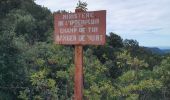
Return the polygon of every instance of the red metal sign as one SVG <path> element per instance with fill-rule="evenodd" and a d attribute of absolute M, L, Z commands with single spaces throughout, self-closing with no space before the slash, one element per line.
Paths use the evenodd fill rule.
<path fill-rule="evenodd" d="M 54 29 L 55 27 L 54 35 L 54 39 L 56 44 L 74 45 L 104 45 L 105 41 L 106 27 L 106 12 L 105 10 L 101 10 L 101 11 L 81 12 L 73 13 L 55 14 L 54 19 Z"/>

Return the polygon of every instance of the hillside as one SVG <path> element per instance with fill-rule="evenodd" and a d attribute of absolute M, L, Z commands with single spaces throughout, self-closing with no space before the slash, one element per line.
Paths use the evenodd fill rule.
<path fill-rule="evenodd" d="M 165 53 L 170 53 L 170 49 L 163 49 L 162 51 Z"/>
<path fill-rule="evenodd" d="M 58 45 L 53 43 L 53 13 L 46 8 L 34 3 L 34 0 L 0 0 L 0 100 L 72 100 L 74 97 L 74 75 L 75 71 L 74 56 L 74 46 L 68 46 Z M 123 40 L 122 37 L 113 32 L 109 32 L 106 36 L 106 44 L 102 46 L 84 46 L 83 50 L 83 67 L 84 71 L 83 78 L 83 100 L 145 100 L 165 100 L 170 97 L 170 88 L 169 84 L 170 80 L 170 73 L 169 75 L 170 67 L 170 55 L 162 55 L 162 50 L 155 48 L 140 47 L 138 41 L 131 39 L 127 39 Z M 169 50 L 165 50 L 164 52 L 169 52 Z"/>
<path fill-rule="evenodd" d="M 157 54 L 166 55 L 164 54 L 170 53 L 170 49 L 161 49 L 157 47 L 146 47 L 146 49 L 151 51 L 152 53 Z"/>

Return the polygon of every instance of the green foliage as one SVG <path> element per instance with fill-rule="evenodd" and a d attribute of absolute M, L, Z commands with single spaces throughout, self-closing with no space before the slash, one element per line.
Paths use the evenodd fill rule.
<path fill-rule="evenodd" d="M 0 99 L 5 100 L 15 100 L 19 99 L 24 100 L 73 100 L 74 76 L 74 68 L 73 53 L 74 49 L 73 46 L 61 46 L 52 44 L 53 24 L 53 15 L 48 9 L 35 4 L 33 0 L 1 0 L 0 3 Z M 140 47 L 138 42 L 135 40 L 124 40 L 119 36 L 112 32 L 106 36 L 106 45 L 102 46 L 86 46 L 84 50 L 84 99 L 87 100 L 148 100 L 166 100 L 169 98 L 170 82 L 170 59 L 169 55 L 163 56 L 154 54 L 144 47 Z M 87 3 L 79 1 L 76 8 L 79 9 L 87 10 Z M 56 13 L 68 13 L 65 11 L 59 11 Z"/>
<path fill-rule="evenodd" d="M 54 100 L 61 99 L 65 98 L 65 95 L 67 95 L 65 91 L 69 91 L 65 86 L 70 84 L 66 81 L 69 77 L 69 72 L 68 70 L 72 63 L 72 53 L 69 51 L 72 51 L 71 48 L 66 48 L 62 46 L 56 46 L 51 44 L 43 43 L 37 43 L 37 44 L 33 46 L 23 54 L 27 57 L 25 60 L 26 62 L 30 62 L 32 63 L 27 63 L 28 65 L 26 66 L 31 68 L 28 74 L 29 74 L 29 83 L 32 83 L 29 85 L 27 85 L 29 89 L 28 90 L 32 92 L 23 92 L 27 90 L 25 90 L 21 92 L 19 98 L 24 98 L 24 96 L 33 98 L 46 98 Z M 69 95 L 73 94 L 71 92 L 67 94 Z"/>
<path fill-rule="evenodd" d="M 87 7 L 87 3 L 85 2 L 83 2 L 79 0 L 77 4 L 76 10 L 77 9 L 82 9 L 83 11 L 87 11 L 88 10 Z"/>
<path fill-rule="evenodd" d="M 24 45 L 27 43 L 23 40 L 22 41 L 22 37 L 15 37 L 15 33 L 10 31 L 3 31 L 0 38 L 0 70 L 0 84 L 1 90 L 6 92 L 12 95 L 17 95 L 17 91 L 18 87 L 22 87 L 23 83 L 24 85 L 23 79 L 25 79 L 26 68 L 23 66 L 21 65 L 23 64 L 22 59 L 21 52 L 22 54 L 23 50 L 26 50 L 26 48 Z M 20 46 L 22 46 L 23 46 L 22 48 L 22 50 Z"/>
<path fill-rule="evenodd" d="M 85 65 L 84 64 L 85 68 L 84 71 L 85 71 L 84 73 L 85 77 L 84 75 L 85 80 L 84 85 L 85 89 L 84 92 L 85 98 L 92 100 L 102 99 L 106 98 L 111 99 L 112 97 L 111 93 L 112 95 L 113 87 L 111 81 L 110 82 L 108 77 L 107 76 L 107 72 L 108 74 L 109 70 L 106 66 L 102 65 L 98 59 L 95 58 L 97 57 L 92 56 L 92 52 L 89 48 L 85 53 L 86 57 L 85 55 L 84 61 Z"/>
<path fill-rule="evenodd" d="M 132 57 L 136 57 L 140 60 L 144 60 L 147 64 L 148 62 L 148 66 L 147 68 L 151 70 L 153 70 L 153 68 L 155 65 L 159 65 L 161 63 L 162 59 L 162 57 L 158 54 L 154 54 L 149 50 L 145 47 L 140 47 L 138 42 L 136 40 L 132 40 L 131 38 L 131 40 L 125 39 L 123 43 L 124 44 L 124 48 L 128 51 L 126 52 L 129 52 Z"/>
<path fill-rule="evenodd" d="M 6 15 L 10 10 L 19 8 L 19 7 L 21 4 L 21 0 L 1 0 L 0 3 L 0 15 L 1 17 Z"/>
<path fill-rule="evenodd" d="M 0 82 L 0 87 L 3 92 L 9 94 L 14 97 L 15 100 L 19 93 L 19 91 L 28 87 L 30 82 L 28 77 L 31 75 L 31 71 L 32 65 L 30 64 L 33 59 L 31 59 L 31 55 L 27 52 L 26 53 L 27 49 L 29 51 L 31 47 L 31 45 L 38 41 L 48 41 L 51 33 L 50 32 L 52 28 L 52 19 L 51 12 L 47 10 L 42 8 L 41 6 L 37 6 L 32 0 L 24 0 L 26 1 L 20 0 L 1 0 L 0 3 L 0 10 L 2 10 L 0 16 L 0 25 L 1 23 L 0 30 Z M 31 5 L 34 5 L 34 10 L 38 8 L 40 13 L 43 13 L 43 18 L 40 14 L 40 16 L 34 16 L 33 13 L 28 11 L 29 10 Z M 40 22 L 40 17 L 45 20 L 45 21 Z M 45 25 L 40 24 L 39 27 L 37 23 L 41 23 L 43 22 L 44 24 Z M 44 30 L 39 29 L 42 28 L 44 26 Z M 36 15 L 36 11 L 35 14 Z"/>
<path fill-rule="evenodd" d="M 11 95 L 9 94 L 11 93 L 7 93 L 3 91 L 0 91 L 0 100 L 12 100 L 13 96 Z"/>
<path fill-rule="evenodd" d="M 162 83 L 163 83 L 162 94 L 164 95 L 164 99 L 170 98 L 169 93 L 170 95 L 170 86 L 169 81 L 170 83 L 170 77 L 169 79 L 170 75 L 170 56 L 166 58 L 161 62 L 161 65 L 156 67 L 154 70 L 157 75 L 157 76 Z"/>
<path fill-rule="evenodd" d="M 114 95 L 116 95 L 116 97 L 121 98 L 132 99 L 153 98 L 160 98 L 156 96 L 154 97 L 152 96 L 155 95 L 155 91 L 157 91 L 161 89 L 163 85 L 161 81 L 155 77 L 157 77 L 157 76 L 155 72 L 148 70 L 145 69 L 148 67 L 148 64 L 144 62 L 146 61 L 140 60 L 136 57 L 133 57 L 129 55 L 131 54 L 126 51 L 125 51 L 121 53 L 120 54 L 118 57 L 118 62 L 117 62 L 120 67 L 123 71 L 124 72 L 120 77 L 115 80 L 117 80 L 115 84 L 116 84 L 117 88 L 116 89 L 118 93 Z"/>
<path fill-rule="evenodd" d="M 119 48 L 123 47 L 123 39 L 119 36 L 116 34 L 111 32 L 110 34 L 109 32 L 109 36 L 105 36 L 107 37 L 107 41 L 106 39 L 108 45 L 113 47 L 114 48 Z"/>
<path fill-rule="evenodd" d="M 122 52 L 119 56 L 118 54 L 118 60 L 121 62 L 117 62 L 120 67 L 124 67 L 125 66 L 127 70 L 136 70 L 136 71 L 140 69 L 143 69 L 149 66 L 148 65 L 147 62 L 146 64 L 144 60 L 140 60 L 136 57 L 134 57 L 134 58 L 130 56 L 130 54 L 126 51 Z"/>

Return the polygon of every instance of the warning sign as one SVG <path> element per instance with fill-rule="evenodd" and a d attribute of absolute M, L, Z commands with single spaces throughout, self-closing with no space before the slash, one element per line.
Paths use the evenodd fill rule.
<path fill-rule="evenodd" d="M 54 29 L 55 27 L 54 35 L 54 39 L 56 44 L 74 45 L 104 45 L 105 41 L 106 27 L 106 11 L 104 10 L 100 11 L 95 11 L 85 12 L 71 13 L 55 14 L 54 19 Z"/>

